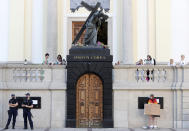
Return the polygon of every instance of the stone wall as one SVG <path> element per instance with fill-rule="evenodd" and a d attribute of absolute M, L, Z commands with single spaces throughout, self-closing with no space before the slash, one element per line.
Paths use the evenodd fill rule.
<path fill-rule="evenodd" d="M 188 66 L 182 67 L 155 66 L 138 66 L 120 65 L 114 67 L 113 73 L 113 77 L 114 83 L 113 81 L 114 99 L 114 127 L 125 127 L 132 128 L 141 127 L 146 124 L 148 119 L 144 114 L 144 110 L 138 108 L 138 97 L 149 97 L 149 95 L 153 93 L 155 96 L 164 98 L 164 109 L 161 110 L 161 116 L 158 120 L 158 125 L 162 128 L 189 128 L 189 91 L 188 84 L 189 78 L 187 73 L 189 70 Z M 147 73 L 148 70 L 150 73 L 148 76 Z M 149 80 L 145 79 L 149 76 Z"/>
<path fill-rule="evenodd" d="M 113 101 L 114 127 L 129 127 L 127 128 L 141 127 L 147 123 L 147 117 L 143 115 L 144 109 L 138 109 L 138 97 L 148 97 L 152 93 L 156 96 L 164 98 L 164 109 L 161 110 L 161 116 L 158 120 L 158 125 L 162 128 L 189 128 L 189 90 L 188 85 L 189 79 L 188 74 L 189 70 L 189 66 L 181 67 L 155 66 L 145 66 L 123 65 L 114 66 L 113 73 Z M 10 64 L 0 64 L 0 127 L 4 127 L 7 120 L 8 100 L 10 98 L 10 94 L 14 93 L 18 96 L 24 96 L 25 92 L 30 92 L 32 96 L 41 96 L 41 109 L 32 109 L 34 124 L 35 128 L 49 127 L 56 128 L 65 127 L 66 113 L 66 66 L 56 66 L 34 65 Z M 19 110 L 16 126 L 19 127 L 23 127 L 23 123 L 22 110 Z M 147 74 L 147 70 L 154 73 Z M 149 81 L 145 78 L 149 77 Z"/>
<path fill-rule="evenodd" d="M 10 99 L 10 95 L 14 92 L 16 96 L 23 97 L 26 92 L 30 92 L 31 96 L 37 97 L 41 97 L 41 109 L 32 109 L 33 119 L 35 127 L 39 128 L 50 127 L 55 128 L 60 127 L 64 127 L 65 125 L 66 100 L 66 73 L 65 66 L 55 66 L 33 65 L 19 65 L 15 64 L 13 65 L 7 64 L 5 65 L 0 65 L 0 126 L 3 127 L 5 126 L 7 120 L 8 100 Z M 19 109 L 18 114 L 16 126 L 19 127 L 23 127 L 23 114 L 21 109 Z"/>

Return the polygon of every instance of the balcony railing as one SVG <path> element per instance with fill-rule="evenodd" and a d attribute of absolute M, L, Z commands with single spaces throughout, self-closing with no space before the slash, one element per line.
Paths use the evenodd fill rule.
<path fill-rule="evenodd" d="M 44 73 L 45 75 L 45 70 L 41 67 L 39 68 L 14 68 L 13 71 L 13 80 L 16 82 L 43 82 L 44 78 L 45 78 Z"/>
<path fill-rule="evenodd" d="M 161 68 L 149 67 L 137 67 L 136 71 L 135 72 L 135 78 L 137 82 L 141 82 L 139 81 L 146 82 L 151 82 L 149 81 L 156 82 L 154 81 L 161 82 L 165 82 L 167 77 L 166 71 L 167 72 L 165 68 Z"/>
<path fill-rule="evenodd" d="M 132 65 L 116 65 L 118 66 L 114 66 L 113 75 L 114 85 L 114 89 L 141 89 L 145 88 L 158 89 L 163 89 L 188 88 L 189 86 L 189 67 L 188 65 L 184 66 L 175 66 L 157 65 L 153 66 L 147 65 L 140 66 Z"/>
<path fill-rule="evenodd" d="M 14 89 L 14 88 L 19 89 L 30 89 L 28 88 L 35 89 L 47 89 L 51 88 L 58 89 L 66 89 L 66 71 L 65 66 L 61 65 L 54 65 L 50 66 L 44 65 L 34 65 L 14 64 L 0 64 L 0 89 L 5 89 L 9 88 Z"/>
<path fill-rule="evenodd" d="M 178 66 L 173 67 L 162 65 L 150 66 L 120 65 L 115 65 L 113 71 L 113 88 L 116 89 L 136 89 L 134 88 L 140 89 L 147 88 L 158 89 L 162 89 L 189 88 L 189 66 L 182 67 Z M 31 88 L 44 89 L 49 88 L 66 89 L 66 67 L 62 65 L 53 65 L 49 66 L 45 65 L 33 65 L 13 64 L 0 64 L 0 89 L 15 88 L 22 88 L 20 89 Z"/>

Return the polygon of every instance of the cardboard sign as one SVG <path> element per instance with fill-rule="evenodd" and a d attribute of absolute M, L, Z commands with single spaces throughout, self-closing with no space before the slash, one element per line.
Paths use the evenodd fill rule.
<path fill-rule="evenodd" d="M 147 115 L 155 115 L 160 116 L 160 105 L 158 104 L 145 104 L 144 107 L 144 114 Z"/>

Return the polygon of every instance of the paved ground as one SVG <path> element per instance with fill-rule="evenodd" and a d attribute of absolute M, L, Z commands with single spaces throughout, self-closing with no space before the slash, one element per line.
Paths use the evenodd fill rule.
<path fill-rule="evenodd" d="M 155 130 L 160 131 L 189 131 L 189 129 L 158 129 L 154 130 L 156 129 L 150 130 L 151 129 L 145 130 L 141 128 L 132 129 L 122 128 L 102 128 L 98 129 L 92 128 L 69 128 L 55 129 L 51 129 L 48 128 L 44 129 L 35 129 L 32 131 L 157 131 Z M 3 128 L 0 128 L 0 131 L 30 131 L 30 129 L 26 130 L 17 128 L 13 130 L 14 129 L 3 130 Z"/>

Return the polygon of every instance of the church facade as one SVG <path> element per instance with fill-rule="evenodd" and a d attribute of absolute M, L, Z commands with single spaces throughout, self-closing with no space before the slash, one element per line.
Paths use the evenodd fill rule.
<path fill-rule="evenodd" d="M 176 0 L 157 0 L 159 1 L 151 0 L 108 0 L 110 9 L 106 14 L 110 17 L 106 24 L 102 29 L 102 35 L 107 38 L 98 40 L 109 46 L 112 54 L 114 55 L 113 61 L 115 62 L 119 61 L 124 64 L 134 64 L 139 58 L 144 59 L 148 53 L 159 62 L 162 63 L 168 62 L 171 57 L 176 61 L 179 61 L 180 55 L 183 54 L 189 57 L 188 50 L 188 33 L 189 29 L 188 24 L 189 18 L 187 13 L 189 9 L 187 0 L 178 1 Z M 80 28 L 88 16 L 90 12 L 83 8 L 80 8 L 73 13 L 70 9 L 72 0 L 38 0 L 24 1 L 26 0 L 8 1 L 1 1 L 0 19 L 1 17 L 0 26 L 0 33 L 2 37 L 0 37 L 1 44 L 0 55 L 0 62 L 17 61 L 24 61 L 26 58 L 28 62 L 37 63 L 41 63 L 44 58 L 44 54 L 48 52 L 52 60 L 56 59 L 57 54 L 61 54 L 66 60 L 66 55 L 68 55 L 72 41 Z M 187 57 L 185 58 L 189 61 Z"/>
<path fill-rule="evenodd" d="M 189 128 L 189 101 L 188 76 L 189 66 L 165 66 L 172 57 L 175 61 L 179 61 L 180 55 L 184 54 L 188 63 L 189 49 L 187 45 L 189 41 L 188 33 L 189 29 L 188 22 L 189 0 L 138 0 L 101 0 L 107 4 L 103 5 L 109 18 L 99 29 L 97 42 L 106 46 L 107 48 L 101 48 L 93 49 L 82 47 L 84 36 L 83 34 L 77 43 L 82 46 L 74 50 L 72 42 L 84 23 L 90 12 L 83 8 L 73 11 L 78 1 L 74 0 L 17 0 L 11 1 L 5 0 L 0 2 L 0 44 L 0 127 L 4 127 L 7 119 L 8 101 L 13 92 L 19 101 L 19 107 L 16 127 L 23 127 L 23 116 L 21 106 L 22 101 L 26 93 L 30 92 L 34 105 L 32 110 L 34 125 L 37 128 L 111 128 L 138 128 L 148 124 L 148 118 L 144 113 L 144 105 L 150 94 L 154 94 L 161 108 L 160 116 L 158 119 L 158 126 L 161 128 Z M 50 62 L 54 63 L 58 54 L 61 54 L 67 61 L 67 65 L 41 65 L 45 53 L 50 53 Z M 135 62 L 140 59 L 144 59 L 149 54 L 159 63 L 156 65 L 150 65 L 136 66 Z"/>

